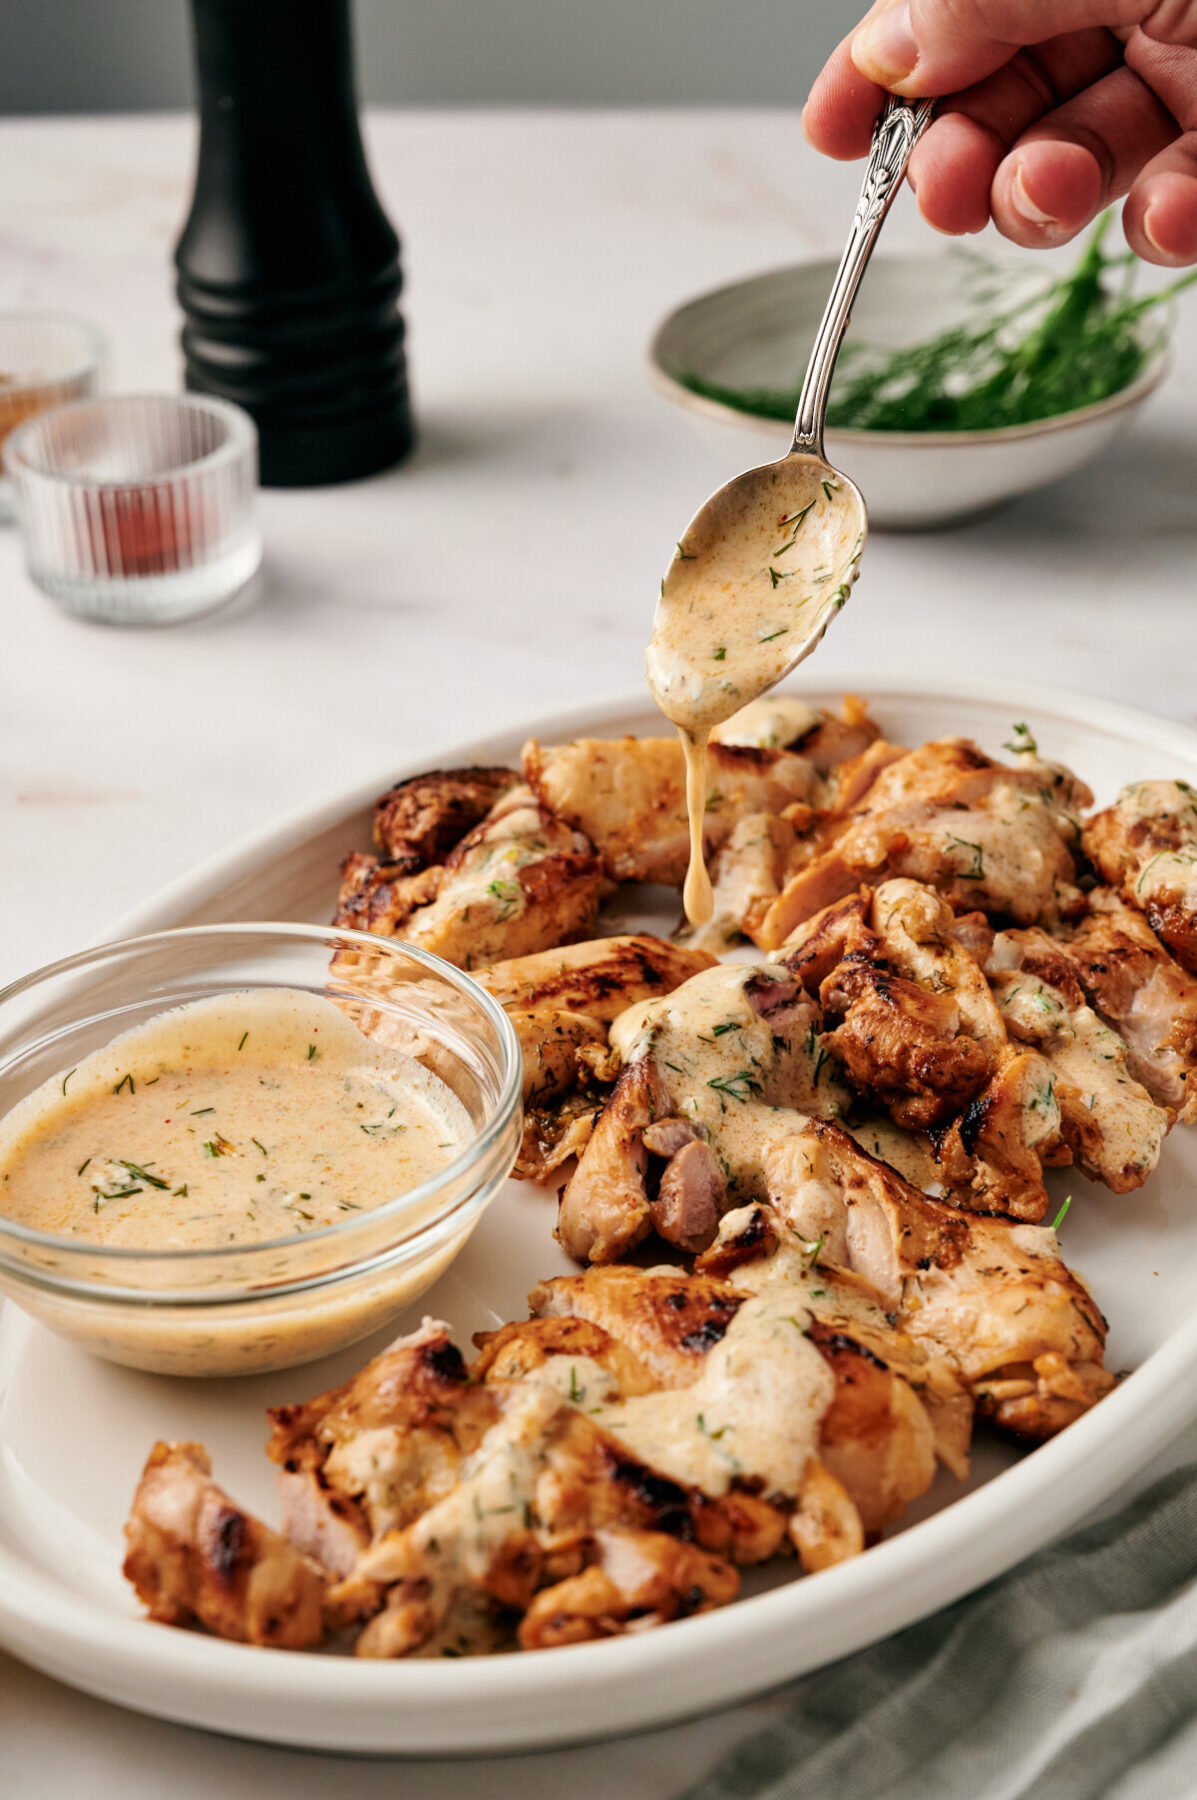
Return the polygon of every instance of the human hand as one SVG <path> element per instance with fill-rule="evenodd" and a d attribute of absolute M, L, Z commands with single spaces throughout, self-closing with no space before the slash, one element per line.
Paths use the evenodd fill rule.
<path fill-rule="evenodd" d="M 935 119 L 913 152 L 908 173 L 922 214 L 934 228 L 953 235 L 980 231 L 991 219 L 1005 236 L 1026 247 L 1050 247 L 1068 241 L 1112 201 L 1127 195 L 1122 221 L 1128 244 L 1146 261 L 1173 267 L 1197 262 L 1197 0 L 880 0 L 832 55 L 814 85 L 802 119 L 808 142 L 828 156 L 847 160 L 865 155 L 886 88 L 908 96 L 942 96 Z"/>

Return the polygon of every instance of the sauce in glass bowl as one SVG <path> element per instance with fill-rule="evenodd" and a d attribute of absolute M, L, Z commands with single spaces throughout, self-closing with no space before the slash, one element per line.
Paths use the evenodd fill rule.
<path fill-rule="evenodd" d="M 205 1377 L 263 1372 L 313 1361 L 388 1324 L 436 1281 L 462 1249 L 511 1170 L 521 1137 L 523 1068 L 518 1038 L 504 1010 L 470 976 L 420 948 L 350 930 L 283 923 L 192 926 L 97 947 L 25 976 L 0 993 L 0 1292 L 54 1332 L 107 1359 L 160 1373 Z"/>
<path fill-rule="evenodd" d="M 0 1122 L 0 1213 L 24 1225 L 102 1245 L 178 1250 L 261 1243 L 337 1223 L 348 1213 L 374 1208 L 419 1185 L 455 1159 L 474 1133 L 466 1109 L 443 1080 L 413 1058 L 370 1041 L 332 1001 L 293 989 L 269 987 L 200 1000 L 155 1016 L 37 1089 Z"/>

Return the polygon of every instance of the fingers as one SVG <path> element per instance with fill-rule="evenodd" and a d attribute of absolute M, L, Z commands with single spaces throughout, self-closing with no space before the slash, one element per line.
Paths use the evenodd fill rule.
<path fill-rule="evenodd" d="M 1165 21 L 1161 16 L 1153 16 L 1148 22 L 1149 30 L 1137 29 L 1129 34 L 1124 45 L 1124 55 L 1127 65 L 1145 80 L 1177 121 L 1182 131 L 1197 129 L 1197 19 L 1188 20 L 1189 44 L 1163 36 Z M 1176 28 L 1185 29 L 1185 20 L 1174 15 L 1169 22 Z"/>
<path fill-rule="evenodd" d="M 852 160 L 868 155 L 873 126 L 885 99 L 883 90 L 860 74 L 852 62 L 849 39 L 845 39 L 832 54 L 814 84 L 802 115 L 802 128 L 808 142 L 821 153 L 838 160 Z"/>
<path fill-rule="evenodd" d="M 1002 234 L 1026 248 L 1050 248 L 1067 242 L 1089 222 L 1103 206 L 1103 176 L 1100 162 L 1088 148 L 1077 143 L 1044 141 L 1028 144 L 1023 151 L 1006 159 L 997 172 L 991 192 L 991 213 Z"/>
<path fill-rule="evenodd" d="M 1131 28 L 1152 10 L 1153 0 L 1053 0 L 1049 7 L 1040 0 L 892 0 L 870 14 L 851 40 L 851 57 L 859 73 L 869 81 L 911 97 L 947 94 L 979 82 L 1005 64 L 1017 48 L 1040 44 L 1049 38 L 1098 27 Z"/>
<path fill-rule="evenodd" d="M 1177 139 L 1146 166 L 1133 186 L 1123 209 L 1123 227 L 1129 246 L 1144 260 L 1170 267 L 1183 267 L 1197 262 L 1197 132 L 1190 132 Z"/>
<path fill-rule="evenodd" d="M 981 232 L 990 220 L 990 189 L 1003 150 L 990 133 L 964 114 L 950 113 L 934 121 L 913 153 L 907 175 L 923 217 L 934 229 L 952 236 Z"/>
<path fill-rule="evenodd" d="M 1128 243 L 1144 259 L 1172 267 L 1197 262 L 1197 0 L 1053 0 L 1049 8 L 1040 0 L 878 0 L 856 33 L 838 47 L 813 87 L 802 121 L 808 139 L 820 152 L 843 159 L 865 156 L 887 87 L 906 94 L 950 96 L 911 158 L 910 177 L 923 215 L 936 229 L 954 234 L 981 230 L 991 216 L 1005 236 L 1029 248 L 1059 245 L 1073 237 L 1109 202 L 1130 191 L 1123 217 Z"/>
<path fill-rule="evenodd" d="M 1021 136 L 996 172 L 991 192 L 991 212 L 998 229 L 1013 241 L 1030 248 L 1051 247 L 1068 241 L 1110 203 L 1127 192 L 1139 171 L 1176 138 L 1176 123 L 1145 83 L 1130 70 L 1122 67 L 1046 115 Z"/>
<path fill-rule="evenodd" d="M 978 85 L 945 99 L 934 123 L 914 150 L 909 173 L 924 218 L 937 230 L 953 233 L 980 231 L 989 222 L 992 185 L 1004 157 L 1019 137 L 1043 115 L 1119 66 L 1123 51 L 1115 38 L 1105 30 L 1091 30 L 1049 40 L 1037 48 L 1020 51 L 1004 67 Z"/>

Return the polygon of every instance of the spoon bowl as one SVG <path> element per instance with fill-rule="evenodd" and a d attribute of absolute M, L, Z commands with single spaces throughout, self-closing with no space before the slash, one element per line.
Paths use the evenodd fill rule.
<path fill-rule="evenodd" d="M 782 679 L 812 652 L 850 595 L 867 532 L 867 510 L 861 492 L 851 480 L 815 453 L 791 451 L 787 456 L 738 475 L 709 498 L 685 529 L 662 582 L 647 662 L 650 687 L 664 715 L 688 733 L 706 732 Z"/>
<path fill-rule="evenodd" d="M 863 273 L 916 141 L 930 122 L 934 102 L 889 96 L 876 125 L 856 214 L 804 377 L 790 454 L 739 476 L 713 495 L 688 526 L 663 579 L 646 661 L 650 689 L 662 712 L 679 728 L 686 757 L 690 861 L 683 898 L 688 921 L 700 926 L 713 916 L 714 895 L 705 866 L 706 746 L 711 730 L 763 694 L 812 651 L 852 591 L 867 530 L 867 512 L 859 488 L 825 460 L 823 430 L 831 378 Z"/>

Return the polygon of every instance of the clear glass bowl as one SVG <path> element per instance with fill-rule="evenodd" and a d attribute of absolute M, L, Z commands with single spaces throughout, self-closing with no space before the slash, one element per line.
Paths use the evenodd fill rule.
<path fill-rule="evenodd" d="M 28 418 L 53 407 L 96 393 L 107 349 L 102 335 L 87 322 L 66 316 L 0 312 L 0 448 L 11 433 Z M 0 522 L 13 518 L 12 488 L 0 470 Z"/>
<path fill-rule="evenodd" d="M 0 1114 L 119 1035 L 173 1006 L 249 988 L 287 987 L 335 1001 L 371 1037 L 417 1057 L 451 1086 L 473 1121 L 477 1133 L 462 1154 L 428 1182 L 340 1223 L 258 1245 L 171 1251 L 111 1248 L 34 1230 L 0 1214 L 0 1290 L 53 1331 L 114 1362 L 174 1375 L 219 1376 L 275 1370 L 313 1360 L 362 1338 L 419 1297 L 464 1247 L 483 1210 L 511 1171 L 522 1130 L 522 1059 L 514 1029 L 502 1008 L 467 975 L 425 951 L 362 933 L 295 924 L 252 923 L 193 927 L 104 945 L 48 966 L 0 990 Z"/>
<path fill-rule="evenodd" d="M 257 433 L 250 416 L 230 403 L 205 396 L 163 394 L 83 400 L 36 415 L 14 430 L 2 449 L 29 573 L 34 583 L 72 614 L 110 624 L 153 625 L 180 622 L 221 606 L 246 584 L 261 563 L 262 541 L 257 516 Z"/>

